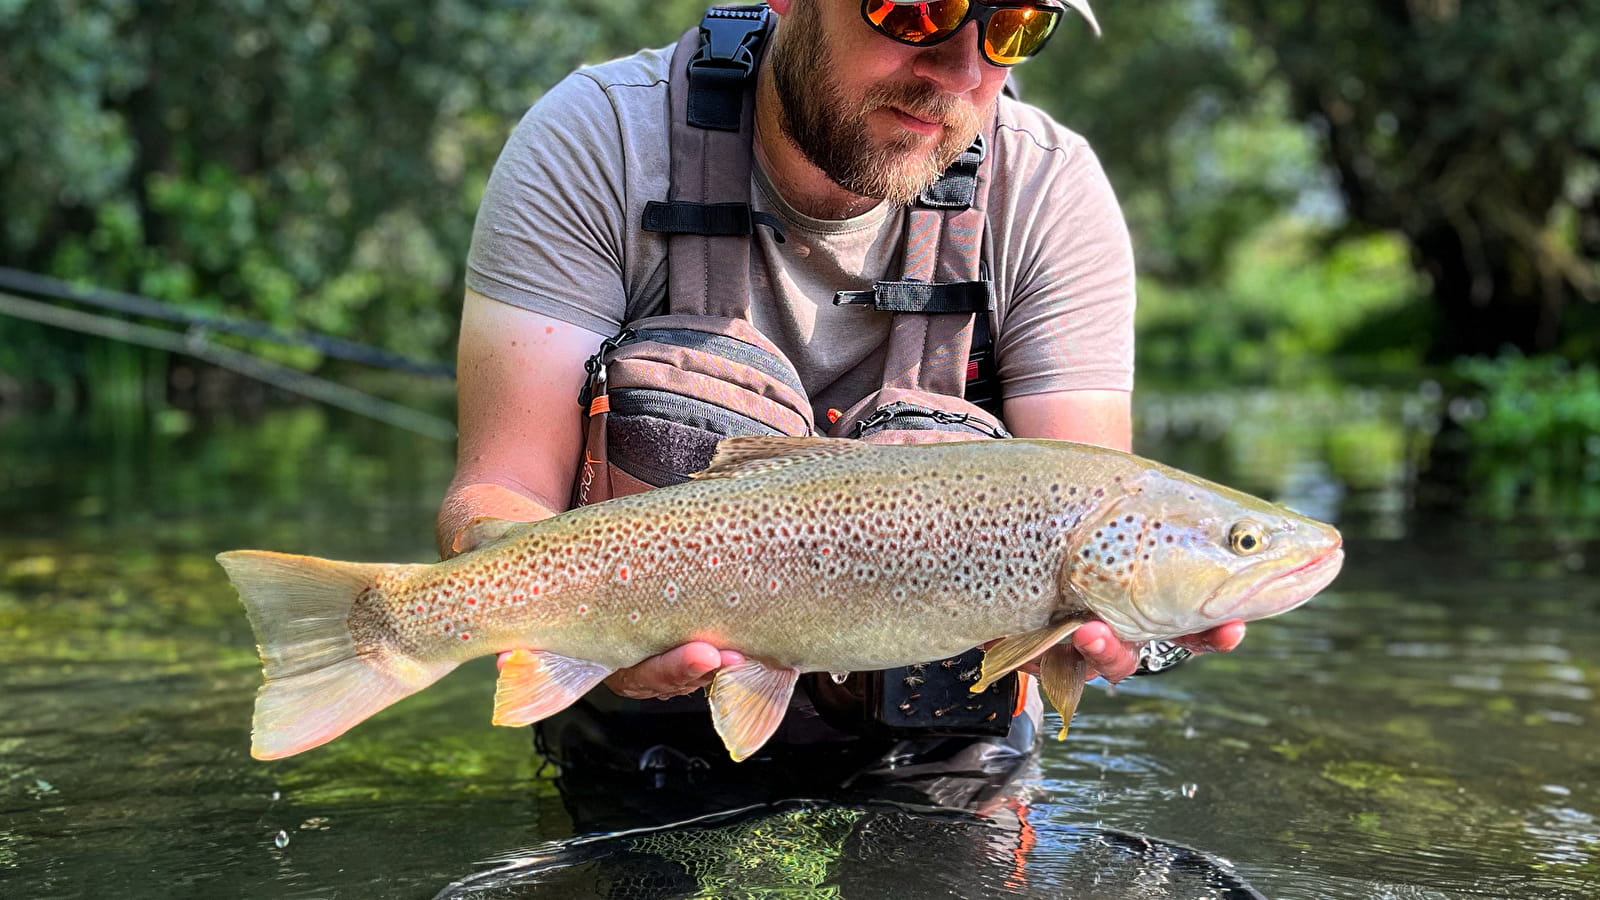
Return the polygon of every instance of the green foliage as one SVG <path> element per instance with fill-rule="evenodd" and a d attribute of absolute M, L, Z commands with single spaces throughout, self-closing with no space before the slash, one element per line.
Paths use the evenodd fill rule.
<path fill-rule="evenodd" d="M 1538 0 L 1526 3 L 1462 2 L 1458 0 L 1322 3 L 1311 0 L 1218 0 L 1219 8 L 1271 51 L 1272 71 L 1289 88 L 1293 114 L 1318 130 L 1325 163 L 1337 174 L 1339 189 L 1351 217 L 1363 226 L 1398 230 L 1406 236 L 1418 264 L 1431 280 L 1431 298 L 1441 314 L 1433 348 L 1436 356 L 1495 351 L 1507 344 L 1531 351 L 1564 351 L 1577 359 L 1598 349 L 1592 330 L 1600 297 L 1600 203 L 1595 188 L 1600 169 L 1600 91 L 1594 90 L 1593 73 L 1600 68 L 1600 0 Z"/>
<path fill-rule="evenodd" d="M 133 3 L 126 0 L 36 0 L 0 4 L 0 204 L 0 263 L 195 307 L 262 318 L 280 327 L 321 329 L 419 356 L 443 358 L 450 352 L 465 254 L 479 193 L 507 132 L 541 92 L 579 64 L 669 40 L 694 19 L 703 2 L 450 0 L 421 5 L 388 0 L 349 4 L 320 0 Z M 77 338 L 51 332 L 45 341 L 18 342 L 39 330 L 0 319 L 0 371 L 85 377 Z M 309 365 L 315 358 L 290 354 L 284 360 Z"/>
<path fill-rule="evenodd" d="M 1240 243 L 1230 265 L 1218 273 L 1216 282 L 1178 289 L 1163 279 L 1147 278 L 1141 282 L 1138 316 L 1140 370 L 1152 372 L 1156 383 L 1172 379 L 1219 382 L 1304 380 L 1309 360 L 1325 360 L 1345 349 L 1349 335 L 1373 320 L 1394 314 L 1414 303 L 1420 288 L 1407 262 L 1405 249 L 1398 237 L 1383 234 L 1347 239 L 1324 249 L 1315 228 L 1293 219 L 1278 219 Z M 1392 351 L 1402 362 L 1418 355 L 1416 332 L 1403 335 Z"/>
<path fill-rule="evenodd" d="M 1529 506 L 1593 518 L 1600 513 L 1600 368 L 1591 363 L 1574 366 L 1560 359 L 1509 354 L 1494 359 L 1474 358 L 1458 361 L 1453 370 L 1477 393 L 1474 399 L 1460 401 L 1455 413 L 1471 449 L 1470 469 L 1489 508 L 1504 515 L 1514 515 Z"/>

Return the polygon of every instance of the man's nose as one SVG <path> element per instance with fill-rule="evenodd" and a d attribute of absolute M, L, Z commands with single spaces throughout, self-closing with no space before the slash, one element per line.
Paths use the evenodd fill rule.
<path fill-rule="evenodd" d="M 913 65 L 913 73 L 933 83 L 948 95 L 963 95 L 982 84 L 985 67 L 989 65 L 983 58 L 978 42 L 976 22 L 968 22 L 957 34 L 937 45 L 919 53 Z"/>

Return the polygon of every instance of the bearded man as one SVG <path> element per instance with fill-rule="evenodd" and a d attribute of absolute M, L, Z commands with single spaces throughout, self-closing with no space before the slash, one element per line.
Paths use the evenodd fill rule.
<path fill-rule="evenodd" d="M 834 305 L 835 294 L 894 277 L 905 252 L 907 206 L 992 122 L 994 168 L 988 196 L 986 245 L 995 297 L 993 342 L 1006 426 L 1017 437 L 1055 438 L 1129 450 L 1133 352 L 1134 268 L 1128 233 L 1108 179 L 1086 142 L 1041 111 L 1002 94 L 1011 66 L 1037 51 L 1068 9 L 1054 0 L 896 2 L 892 0 L 767 0 L 778 21 L 756 75 L 751 208 L 781 222 L 786 241 L 761 228 L 750 238 L 751 322 L 793 362 L 815 411 L 847 408 L 880 386 L 892 315 L 875 309 Z M 663 310 L 667 292 L 667 240 L 640 225 L 645 202 L 669 197 L 669 49 L 647 51 L 570 74 L 532 107 L 507 142 L 482 201 L 469 261 L 459 356 L 460 445 L 457 473 L 439 515 L 440 548 L 447 555 L 467 550 L 475 517 L 536 520 L 567 509 L 584 439 L 582 409 L 573 402 L 584 382 L 584 361 L 628 323 Z M 573 709 L 542 725 L 547 749 L 566 766 L 608 765 L 626 769 L 707 764 L 721 753 L 713 735 L 704 758 L 677 729 L 709 730 L 705 716 L 649 717 L 652 702 L 697 691 L 722 667 L 741 661 L 737 651 L 696 641 L 615 673 Z M 1114 680 L 1134 672 L 1140 648 L 1119 641 L 1102 622 L 1081 627 L 1071 640 L 1097 671 Z M 786 724 L 764 752 L 774 754 L 843 736 L 823 728 L 807 736 Z M 1243 624 L 1231 623 L 1187 641 L 1197 649 L 1231 649 L 1243 637 Z M 1009 747 L 1024 754 L 1034 738 L 1028 715 L 1019 715 Z M 1071 2 L 1093 24 L 1085 0 Z"/>

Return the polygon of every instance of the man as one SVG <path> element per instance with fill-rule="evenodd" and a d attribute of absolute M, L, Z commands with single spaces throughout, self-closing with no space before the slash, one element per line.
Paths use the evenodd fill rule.
<path fill-rule="evenodd" d="M 989 228 L 999 328 L 995 337 L 1006 425 L 1015 436 L 1065 439 L 1129 450 L 1131 438 L 1133 262 L 1126 230 L 1107 179 L 1084 141 L 1037 110 L 1000 95 L 1023 33 L 1015 16 L 1038 17 L 1052 27 L 1065 8 L 1053 0 L 995 8 L 959 0 L 919 3 L 864 0 L 769 0 L 779 20 L 756 79 L 753 207 L 782 221 L 787 241 L 760 232 L 751 239 L 752 322 L 792 359 L 817 410 L 848 407 L 878 386 L 890 315 L 831 303 L 836 289 L 859 289 L 893 273 L 903 251 L 905 206 L 998 114 L 995 179 L 989 195 Z M 639 227 L 644 202 L 668 197 L 667 51 L 649 51 L 572 74 L 534 105 L 508 142 L 487 188 L 471 252 L 459 356 L 460 436 L 458 470 L 439 514 L 439 538 L 445 555 L 464 551 L 468 523 L 478 516 L 533 521 L 565 510 L 581 452 L 583 429 L 578 397 L 586 359 L 625 323 L 660 310 L 666 292 L 666 240 Z M 741 660 L 736 650 L 692 642 L 609 676 L 605 685 L 623 697 L 645 700 L 686 695 L 707 685 L 716 669 Z M 1079 628 L 1072 641 L 1101 674 L 1116 680 L 1136 670 L 1138 648 L 1117 639 L 1102 622 Z M 1195 649 L 1231 650 L 1244 636 L 1240 622 L 1186 640 Z"/>

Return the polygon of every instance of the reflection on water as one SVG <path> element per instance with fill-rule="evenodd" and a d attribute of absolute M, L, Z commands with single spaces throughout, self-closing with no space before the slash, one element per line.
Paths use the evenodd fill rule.
<path fill-rule="evenodd" d="M 1270 897 L 1590 897 L 1600 890 L 1600 746 L 1595 699 L 1600 621 L 1600 524 L 1553 507 L 1476 504 L 1469 474 L 1447 516 L 1417 510 L 1430 443 L 1450 417 L 1428 393 L 1146 397 L 1140 446 L 1148 454 L 1338 521 L 1349 539 L 1346 572 L 1324 597 L 1291 615 L 1254 626 L 1244 647 L 1161 676 L 1088 691 L 1069 740 L 1044 744 L 1037 773 L 1022 777 L 1006 803 L 977 816 L 869 804 L 779 804 L 676 830 L 572 844 L 573 819 L 522 732 L 488 725 L 493 664 L 483 659 L 315 752 L 269 764 L 248 759 L 248 717 L 259 676 L 247 624 L 212 555 L 242 545 L 364 559 L 429 559 L 432 509 L 450 473 L 451 447 L 305 407 L 270 412 L 253 421 L 200 421 L 178 412 L 148 424 L 14 417 L 0 425 L 0 887 L 17 896 L 430 897 L 453 884 L 463 896 L 883 897 L 888 896 L 1211 896 L 1222 860 Z M 543 870 L 527 858 L 540 855 L 572 864 Z M 471 880 L 498 867 L 502 884 Z"/>

